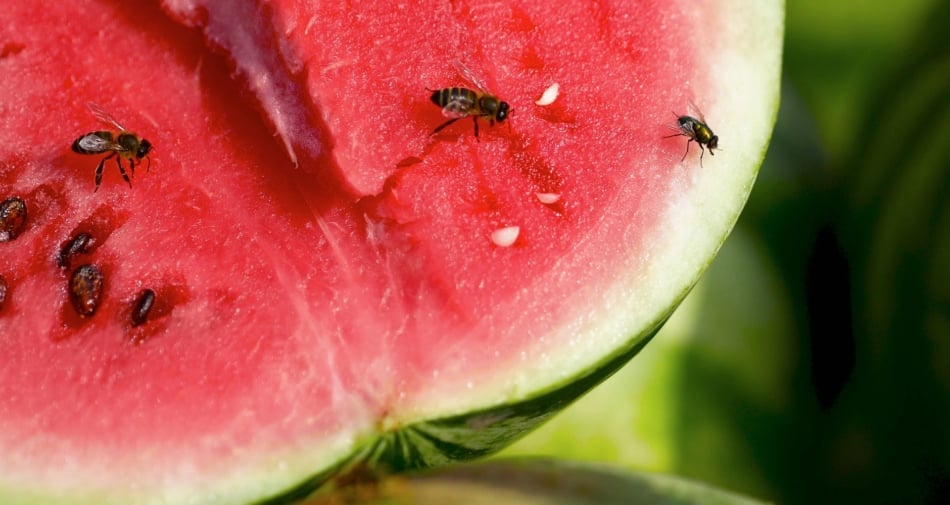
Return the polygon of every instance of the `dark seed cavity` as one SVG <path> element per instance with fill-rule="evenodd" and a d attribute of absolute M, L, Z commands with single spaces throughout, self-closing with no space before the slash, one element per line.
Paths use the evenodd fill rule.
<path fill-rule="evenodd" d="M 88 233 L 83 232 L 78 234 L 70 240 L 62 245 L 57 261 L 58 266 L 65 269 L 69 267 L 73 258 L 80 254 L 85 254 L 89 252 L 91 247 L 95 242 L 95 239 Z"/>
<path fill-rule="evenodd" d="M 98 307 L 102 294 L 104 277 L 98 267 L 88 264 L 77 267 L 72 273 L 69 283 L 69 295 L 70 301 L 77 313 L 82 317 L 88 317 L 93 315 Z"/>
<path fill-rule="evenodd" d="M 15 239 L 25 228 L 27 217 L 27 207 L 24 201 L 18 197 L 11 197 L 0 202 L 0 242 L 9 241 Z"/>
<path fill-rule="evenodd" d="M 148 315 L 154 303 L 155 297 L 155 292 L 150 289 L 144 289 L 139 294 L 134 304 L 131 315 L 131 324 L 133 328 L 141 325 L 147 321 Z"/>
<path fill-rule="evenodd" d="M 0 274 L 0 311 L 2 311 L 5 304 L 8 292 L 8 285 L 4 277 Z"/>

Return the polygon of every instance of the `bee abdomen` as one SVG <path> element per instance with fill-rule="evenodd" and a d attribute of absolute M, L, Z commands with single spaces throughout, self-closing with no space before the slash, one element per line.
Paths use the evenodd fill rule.
<path fill-rule="evenodd" d="M 477 97 L 475 92 L 469 89 L 460 87 L 452 87 L 450 88 L 445 88 L 434 91 L 431 97 L 432 102 L 441 107 L 443 107 L 453 102 L 473 105 Z"/>

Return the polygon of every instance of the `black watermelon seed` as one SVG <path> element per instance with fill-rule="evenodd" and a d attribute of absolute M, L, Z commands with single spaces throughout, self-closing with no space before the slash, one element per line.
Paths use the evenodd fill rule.
<path fill-rule="evenodd" d="M 64 243 L 61 248 L 57 261 L 58 266 L 62 268 L 69 268 L 73 258 L 78 255 L 88 253 L 95 240 L 89 233 L 82 232 L 78 234 L 70 240 Z"/>
<path fill-rule="evenodd" d="M 18 197 L 11 197 L 0 202 L 0 242 L 9 241 L 15 239 L 25 228 L 27 217 L 27 207 L 24 201 Z"/>
<path fill-rule="evenodd" d="M 146 322 L 149 313 L 154 303 L 155 297 L 155 292 L 150 289 L 144 289 L 139 294 L 134 304 L 131 315 L 131 323 L 132 327 L 136 327 Z"/>
<path fill-rule="evenodd" d="M 73 271 L 69 281 L 69 295 L 70 301 L 78 314 L 82 317 L 88 317 L 93 315 L 98 307 L 102 295 L 104 278 L 99 268 L 93 265 L 87 264 L 78 267 Z"/>

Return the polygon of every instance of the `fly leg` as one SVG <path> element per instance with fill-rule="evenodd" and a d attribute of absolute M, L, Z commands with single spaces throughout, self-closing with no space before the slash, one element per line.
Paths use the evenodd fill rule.
<path fill-rule="evenodd" d="M 693 140 L 694 139 L 690 138 L 687 143 L 687 147 L 683 157 L 681 160 L 681 164 L 683 162 L 688 154 L 690 144 Z M 701 148 L 702 150 L 702 147 L 700 143 Z"/>
<path fill-rule="evenodd" d="M 112 152 L 111 154 L 105 157 L 101 160 L 97 166 L 95 173 L 95 188 L 94 193 L 97 192 L 100 186 L 103 172 L 104 165 L 105 161 L 115 156 L 115 152 Z"/>
<path fill-rule="evenodd" d="M 678 136 L 685 136 L 689 138 L 687 145 L 686 151 L 684 154 L 683 158 L 681 159 L 681 163 L 683 162 L 688 154 L 689 148 L 689 143 L 693 141 L 694 139 L 689 135 L 687 135 L 683 133 L 678 133 L 662 137 L 665 138 L 670 138 Z"/>

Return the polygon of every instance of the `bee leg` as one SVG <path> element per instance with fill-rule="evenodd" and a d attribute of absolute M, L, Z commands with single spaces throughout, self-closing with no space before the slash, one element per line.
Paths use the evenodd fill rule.
<path fill-rule="evenodd" d="M 99 164 L 97 166 L 95 173 L 95 188 L 94 193 L 97 192 L 100 186 L 103 172 L 104 165 L 106 160 L 113 157 L 115 154 L 114 152 L 100 160 Z"/>
<path fill-rule="evenodd" d="M 147 163 L 147 170 L 146 168 L 147 173 L 149 172 L 150 168 L 150 158 L 148 157 L 146 157 Z"/>
<path fill-rule="evenodd" d="M 130 171 L 130 176 L 133 177 L 135 176 L 135 161 L 134 157 L 129 159 Z"/>
<path fill-rule="evenodd" d="M 450 125 L 459 119 L 461 119 L 461 117 L 457 117 L 449 120 L 437 127 L 432 133 L 432 136 L 436 134 L 446 127 Z"/>
<path fill-rule="evenodd" d="M 474 128 L 474 134 L 477 141 L 479 141 L 478 126 L 478 120 L 477 122 L 478 116 L 473 115 L 472 118 L 473 118 Z"/>
<path fill-rule="evenodd" d="M 116 160 L 120 173 L 123 178 L 128 184 L 130 188 L 132 187 L 130 179 L 123 166 L 121 163 L 121 158 L 116 158 Z"/>

